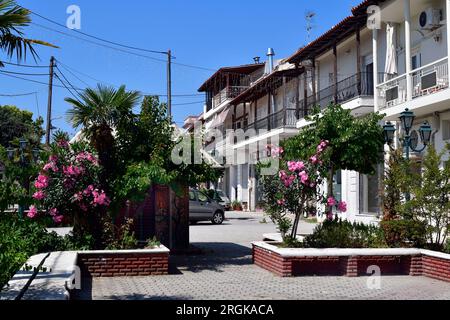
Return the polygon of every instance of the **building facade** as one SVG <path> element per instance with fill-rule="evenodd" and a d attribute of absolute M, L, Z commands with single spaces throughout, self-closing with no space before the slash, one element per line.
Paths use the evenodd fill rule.
<path fill-rule="evenodd" d="M 401 112 L 408 108 L 416 114 L 412 136 L 420 147 L 417 129 L 426 120 L 433 128 L 432 142 L 439 151 L 450 139 L 450 96 L 448 72 L 450 39 L 447 18 L 450 13 L 450 0 L 367 0 L 352 9 L 351 14 L 321 36 L 285 59 L 273 60 L 273 50 L 269 50 L 267 62 L 238 67 L 222 68 L 201 87 L 199 91 L 206 92 L 207 101 L 204 115 L 206 132 L 219 128 L 226 138 L 217 143 L 214 138 L 206 146 L 214 154 L 219 150 L 223 156 L 233 153 L 243 154 L 240 161 L 224 164 L 225 176 L 218 186 L 226 192 L 231 199 L 244 203 L 249 210 L 255 210 L 260 200 L 259 184 L 254 165 L 256 161 L 266 156 L 264 146 L 296 135 L 302 128 L 312 124 L 304 119 L 315 105 L 325 109 L 331 102 L 337 103 L 350 110 L 355 117 L 361 117 L 371 112 L 385 113 L 385 121 L 395 122 L 401 135 L 398 119 Z M 385 165 L 380 164 L 374 177 L 348 171 L 338 172 L 334 179 L 336 194 L 339 199 L 347 202 L 349 210 L 344 216 L 350 220 L 368 222 L 376 221 L 380 214 L 380 183 Z M 226 129 L 252 131 L 242 139 L 226 135 Z M 419 162 L 424 154 L 413 154 Z M 254 143 L 259 151 L 255 153 Z"/>

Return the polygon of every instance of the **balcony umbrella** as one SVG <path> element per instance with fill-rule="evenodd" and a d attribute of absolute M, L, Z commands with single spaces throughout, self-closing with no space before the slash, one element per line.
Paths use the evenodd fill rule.
<path fill-rule="evenodd" d="M 386 29 L 386 37 L 387 43 L 386 48 L 386 56 L 385 71 L 384 80 L 385 82 L 392 78 L 392 77 L 398 73 L 397 64 L 396 41 L 396 30 L 394 24 L 388 22 Z"/>

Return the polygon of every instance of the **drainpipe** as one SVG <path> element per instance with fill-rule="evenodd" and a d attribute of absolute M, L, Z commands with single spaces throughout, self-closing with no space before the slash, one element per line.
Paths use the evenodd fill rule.
<path fill-rule="evenodd" d="M 274 70 L 274 59 L 275 53 L 273 48 L 268 48 L 268 50 L 267 54 L 269 67 L 268 74 L 271 74 Z M 271 110 L 270 108 L 271 115 L 275 114 L 275 100 L 270 88 L 269 89 L 269 93 L 271 105 Z M 272 116 L 269 115 L 269 122 L 271 123 L 269 128 L 274 128 L 273 121 L 274 123 Z"/>

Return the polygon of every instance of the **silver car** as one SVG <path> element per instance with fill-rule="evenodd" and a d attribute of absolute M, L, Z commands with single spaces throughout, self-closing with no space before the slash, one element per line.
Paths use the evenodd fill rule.
<path fill-rule="evenodd" d="M 225 218 L 224 212 L 224 208 L 218 203 L 212 200 L 203 192 L 193 189 L 189 189 L 189 219 L 191 223 L 195 223 L 201 221 L 211 221 L 213 224 L 218 225 L 222 224 Z"/>

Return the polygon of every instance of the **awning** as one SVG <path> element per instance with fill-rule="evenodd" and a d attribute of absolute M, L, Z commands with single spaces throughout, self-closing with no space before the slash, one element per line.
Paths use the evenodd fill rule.
<path fill-rule="evenodd" d="M 219 114 L 215 119 L 211 121 L 211 125 L 210 126 L 209 124 L 207 129 L 213 129 L 218 127 L 224 123 L 225 122 L 230 111 L 230 108 L 227 108 Z"/>
<path fill-rule="evenodd" d="M 385 73 L 385 77 L 384 81 L 388 81 L 394 75 L 398 74 L 397 63 L 396 40 L 396 32 L 395 25 L 391 23 L 388 23 L 386 28 L 387 48 L 386 54 Z"/>

